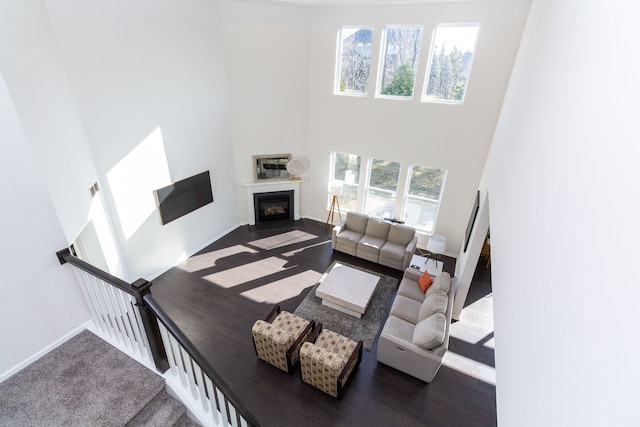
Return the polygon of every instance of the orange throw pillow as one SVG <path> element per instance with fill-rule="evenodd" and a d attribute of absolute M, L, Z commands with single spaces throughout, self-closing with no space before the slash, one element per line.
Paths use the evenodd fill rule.
<path fill-rule="evenodd" d="M 425 293 L 430 285 L 434 282 L 428 272 L 424 272 L 423 274 L 418 281 L 418 283 L 423 293 Z"/>

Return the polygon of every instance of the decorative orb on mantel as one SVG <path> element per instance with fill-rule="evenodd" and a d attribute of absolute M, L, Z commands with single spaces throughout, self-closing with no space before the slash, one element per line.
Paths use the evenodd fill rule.
<path fill-rule="evenodd" d="M 289 161 L 286 166 L 287 171 L 288 171 L 291 176 L 291 180 L 300 180 L 301 178 L 299 177 L 300 173 L 304 171 L 305 166 L 303 161 L 299 159 L 294 158 Z"/>

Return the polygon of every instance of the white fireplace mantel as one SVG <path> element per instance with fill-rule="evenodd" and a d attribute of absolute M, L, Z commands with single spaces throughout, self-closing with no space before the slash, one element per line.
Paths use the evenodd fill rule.
<path fill-rule="evenodd" d="M 255 225 L 254 208 L 254 194 L 256 193 L 286 191 L 294 190 L 294 220 L 300 220 L 299 201 L 300 195 L 299 184 L 304 181 L 298 180 L 284 180 L 282 181 L 256 182 L 247 183 L 242 185 L 247 189 L 247 196 L 249 216 L 248 221 L 250 225 Z"/>

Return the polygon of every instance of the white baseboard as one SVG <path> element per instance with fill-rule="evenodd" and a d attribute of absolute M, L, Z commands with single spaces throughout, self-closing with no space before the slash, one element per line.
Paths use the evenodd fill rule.
<path fill-rule="evenodd" d="M 52 350 L 58 347 L 67 341 L 80 333 L 86 329 L 88 329 L 93 325 L 93 320 L 90 320 L 69 332 L 60 338 L 11 368 L 0 375 L 0 383 L 1 383 L 16 373 L 23 369 L 43 356 Z"/>

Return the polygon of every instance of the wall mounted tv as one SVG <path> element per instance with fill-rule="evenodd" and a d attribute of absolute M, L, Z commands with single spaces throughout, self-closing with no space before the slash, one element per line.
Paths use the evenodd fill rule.
<path fill-rule="evenodd" d="M 208 204 L 213 202 L 213 197 L 209 170 L 185 179 L 176 182 L 168 186 L 158 189 L 154 191 L 159 212 L 162 224 L 166 224 L 195 210 Z"/>
<path fill-rule="evenodd" d="M 464 248 L 463 252 L 466 252 L 470 241 L 471 235 L 473 228 L 477 215 L 479 208 L 480 197 L 480 193 L 481 192 L 477 191 L 474 203 L 465 233 Z"/>

